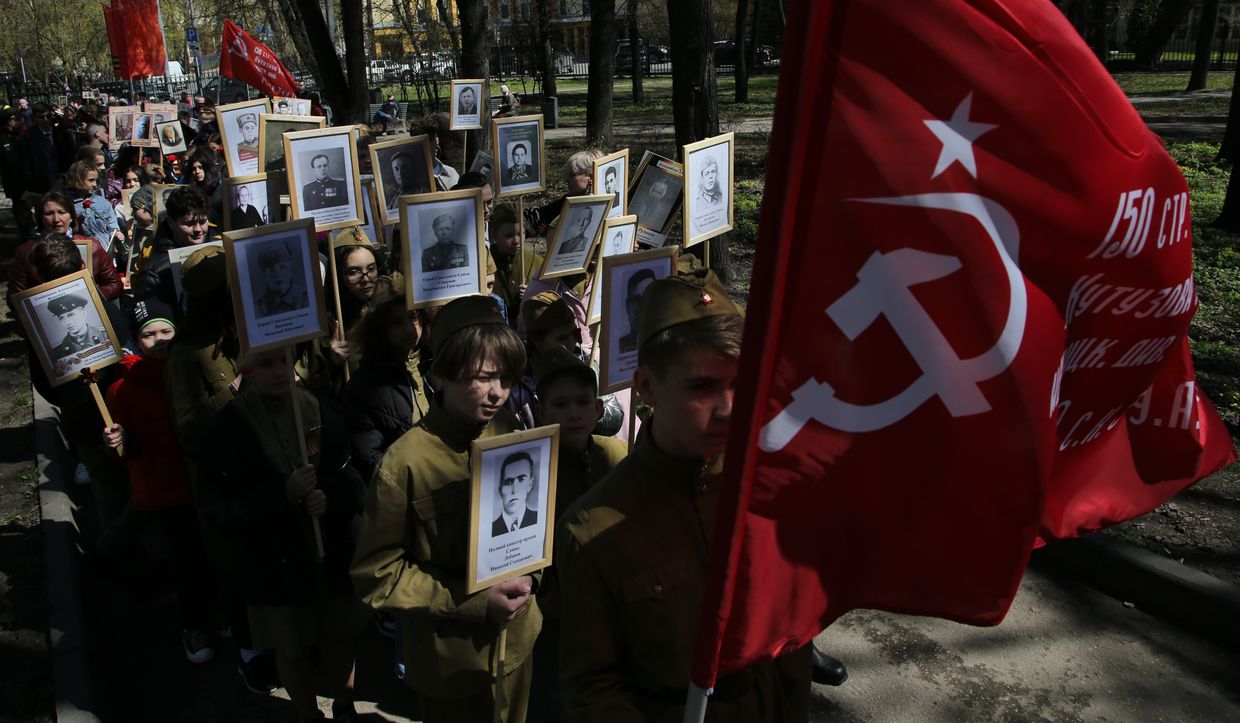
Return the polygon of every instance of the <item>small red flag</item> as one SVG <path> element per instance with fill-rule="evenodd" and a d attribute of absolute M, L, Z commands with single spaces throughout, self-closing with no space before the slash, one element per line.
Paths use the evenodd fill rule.
<path fill-rule="evenodd" d="M 118 78 L 135 79 L 166 74 L 166 60 L 162 30 L 159 20 L 158 0 L 114 0 L 110 5 L 104 5 L 103 9 L 114 73 Z"/>
<path fill-rule="evenodd" d="M 241 81 L 257 89 L 264 94 L 274 96 L 296 96 L 297 84 L 292 75 L 269 48 L 255 39 L 230 20 L 225 19 L 223 30 L 220 57 L 220 71 L 222 75 Z"/>
<path fill-rule="evenodd" d="M 936 616 L 974 624 L 997 624 L 1007 612 L 1037 540 L 1075 535 L 1142 514 L 1235 457 L 1225 427 L 1195 385 L 1185 334 L 1195 308 L 1187 186 L 1178 168 L 1068 22 L 1051 3 L 1032 0 L 802 0 L 791 5 L 782 74 L 730 444 L 692 678 L 706 689 L 721 675 L 803 646 L 832 621 L 854 607 Z"/>

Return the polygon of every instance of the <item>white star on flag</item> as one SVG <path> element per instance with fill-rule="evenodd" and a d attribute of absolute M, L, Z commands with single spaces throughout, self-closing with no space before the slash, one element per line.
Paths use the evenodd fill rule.
<path fill-rule="evenodd" d="M 938 176 L 954 163 L 959 162 L 975 179 L 977 176 L 976 161 L 973 150 L 973 143 L 981 136 L 999 126 L 992 124 L 970 122 L 969 117 L 973 95 L 971 91 L 956 108 L 949 121 L 927 120 L 923 122 L 943 145 L 933 174 L 932 179 Z"/>

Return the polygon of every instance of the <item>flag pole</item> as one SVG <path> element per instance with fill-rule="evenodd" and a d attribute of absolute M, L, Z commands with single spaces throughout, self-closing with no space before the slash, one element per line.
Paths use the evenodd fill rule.
<path fill-rule="evenodd" d="M 712 691 L 701 688 L 691 682 L 688 691 L 685 710 L 684 723 L 704 723 L 708 696 Z"/>
<path fill-rule="evenodd" d="M 165 56 L 164 65 L 165 91 L 171 99 L 170 76 L 170 70 L 166 39 L 166 34 L 162 18 L 162 10 L 160 4 L 160 0 L 156 0 L 157 20 L 161 36 L 161 42 Z"/>

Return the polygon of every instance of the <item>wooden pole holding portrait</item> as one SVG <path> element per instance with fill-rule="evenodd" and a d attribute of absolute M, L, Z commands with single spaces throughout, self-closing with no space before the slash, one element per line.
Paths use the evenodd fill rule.
<path fill-rule="evenodd" d="M 306 445 L 304 424 L 299 403 L 296 397 L 296 377 L 294 365 L 294 346 L 290 345 L 285 348 L 286 361 L 288 369 L 290 388 L 290 400 L 294 417 L 295 434 L 298 442 L 300 467 L 309 464 L 309 457 Z M 312 524 L 317 560 L 324 560 L 325 552 L 320 523 L 318 517 L 310 516 Z"/>
<path fill-rule="evenodd" d="M 336 341 L 344 342 L 346 337 L 343 320 L 341 293 L 338 274 L 339 270 L 334 244 L 329 244 L 329 272 L 332 284 L 335 318 L 334 336 Z M 346 384 L 350 381 L 350 371 L 347 357 L 342 367 Z"/>

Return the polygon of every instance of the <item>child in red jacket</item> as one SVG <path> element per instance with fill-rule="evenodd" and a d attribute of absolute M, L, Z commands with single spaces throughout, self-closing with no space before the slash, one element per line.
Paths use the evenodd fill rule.
<path fill-rule="evenodd" d="M 132 503 L 136 509 L 150 512 L 159 522 L 172 548 L 184 651 L 188 660 L 197 664 L 212 660 L 215 654 L 205 627 L 212 594 L 212 574 L 206 558 L 199 525 L 184 464 L 169 410 L 164 385 L 164 366 L 175 332 L 172 309 L 157 298 L 137 302 L 129 314 L 132 334 L 139 354 L 126 354 L 120 364 L 123 376 L 108 389 L 107 404 L 115 422 L 103 432 L 104 445 L 127 465 L 132 489 Z"/>

